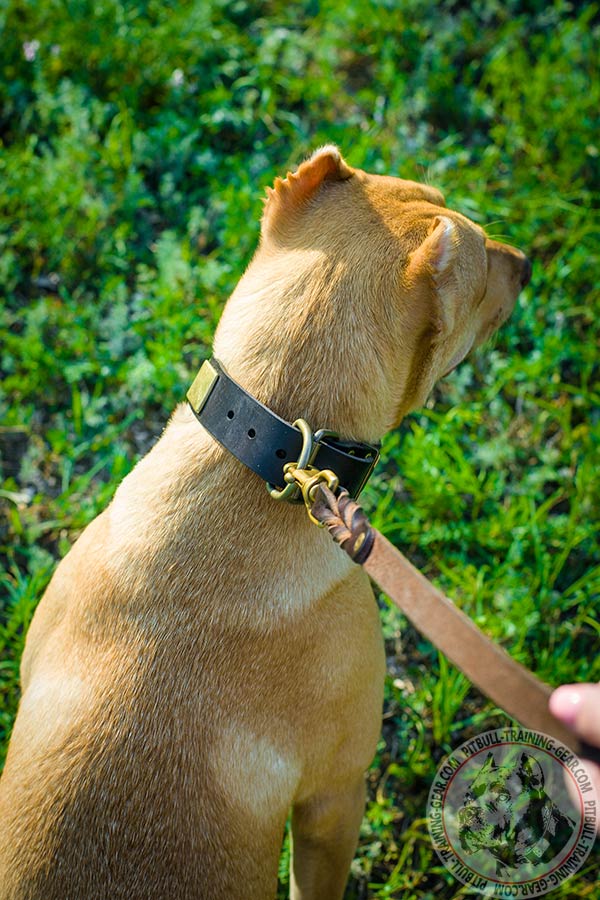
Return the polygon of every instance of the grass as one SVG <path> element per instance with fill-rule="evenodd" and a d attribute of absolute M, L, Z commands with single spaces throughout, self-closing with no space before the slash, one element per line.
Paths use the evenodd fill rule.
<path fill-rule="evenodd" d="M 428 0 L 303 0 L 297 4 L 190 0 L 177 4 L 82 0 L 68 7 L 11 0 L 0 11 L 3 40 L 0 86 L 0 281 L 5 295 L 0 308 L 0 422 L 1 483 L 0 728 L 4 747 L 18 700 L 17 670 L 25 630 L 54 565 L 89 521 L 107 504 L 117 484 L 156 437 L 206 354 L 223 304 L 256 246 L 263 188 L 320 143 L 338 142 L 351 164 L 437 184 L 450 204 L 532 255 L 533 279 L 499 338 L 440 385 L 430 403 L 386 439 L 382 461 L 364 500 L 374 522 L 494 638 L 551 684 L 600 678 L 598 646 L 600 584 L 599 250 L 598 47 L 600 8 L 596 3 Z M 381 598 L 382 619 L 390 661 L 382 737 L 369 777 L 369 801 L 347 897 L 421 899 L 467 896 L 434 856 L 424 819 L 427 792 L 439 759 L 466 736 L 506 720 Z M 562 898 L 596 897 L 598 854 L 554 894 Z M 287 851 L 281 862 L 281 897 L 285 895 Z"/>

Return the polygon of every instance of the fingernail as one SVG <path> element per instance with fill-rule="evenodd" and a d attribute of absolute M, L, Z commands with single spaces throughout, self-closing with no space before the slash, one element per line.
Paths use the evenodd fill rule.
<path fill-rule="evenodd" d="M 568 726 L 574 726 L 582 700 L 582 694 L 578 685 L 572 685 L 563 685 L 557 688 L 552 694 L 549 701 L 550 712 L 557 718 Z"/>

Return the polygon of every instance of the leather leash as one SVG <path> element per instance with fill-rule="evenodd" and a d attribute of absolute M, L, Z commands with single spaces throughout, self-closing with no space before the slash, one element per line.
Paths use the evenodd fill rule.
<path fill-rule="evenodd" d="M 487 637 L 465 613 L 435 587 L 376 529 L 371 526 L 361 507 L 343 489 L 337 497 L 325 484 L 320 483 L 314 489 L 311 516 L 327 528 L 332 537 L 354 561 L 358 562 L 418 630 L 466 675 L 468 679 L 496 704 L 527 728 L 551 735 L 580 756 L 600 764 L 600 749 L 581 741 L 573 732 L 551 714 L 548 708 L 548 701 L 553 689 L 538 678 Z"/>
<path fill-rule="evenodd" d="M 437 647 L 490 699 L 527 728 L 553 736 L 580 756 L 600 763 L 600 749 L 585 743 L 549 712 L 548 703 L 552 688 L 540 680 L 485 635 L 474 622 L 437 589 L 378 531 L 372 527 L 355 498 L 373 470 L 379 454 L 378 446 L 340 440 L 337 434 L 323 429 L 313 434 L 308 423 L 300 418 L 290 425 L 250 395 L 230 377 L 218 360 L 212 359 L 204 363 L 186 396 L 199 423 L 234 456 L 266 481 L 270 495 L 277 500 L 305 503 L 311 521 L 327 527 L 331 535 L 354 562 L 361 564 L 370 576 L 422 634 Z"/>

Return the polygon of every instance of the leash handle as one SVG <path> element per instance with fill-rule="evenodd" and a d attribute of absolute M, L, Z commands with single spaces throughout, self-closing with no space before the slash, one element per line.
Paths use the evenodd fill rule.
<path fill-rule="evenodd" d="M 314 488 L 311 518 L 325 526 L 332 537 L 354 561 L 364 566 L 370 576 L 422 634 L 436 646 L 489 698 L 526 727 L 555 737 L 581 757 L 600 765 L 600 749 L 581 741 L 575 733 L 551 714 L 548 703 L 552 688 L 515 660 L 502 648 L 486 636 L 465 613 L 435 587 L 379 532 L 371 526 L 362 509 L 344 489 L 337 496 L 324 484 L 320 483 Z"/>

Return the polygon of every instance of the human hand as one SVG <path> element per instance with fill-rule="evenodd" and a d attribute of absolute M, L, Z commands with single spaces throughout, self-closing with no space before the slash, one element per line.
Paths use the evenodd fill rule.
<path fill-rule="evenodd" d="M 561 685 L 552 693 L 549 703 L 550 712 L 558 719 L 570 728 L 584 741 L 589 744 L 600 748 L 600 684 L 584 683 Z M 596 796 L 600 801 L 600 765 L 585 758 L 583 753 L 582 758 L 596 791 Z M 597 824 L 600 833 L 600 817 Z"/>

